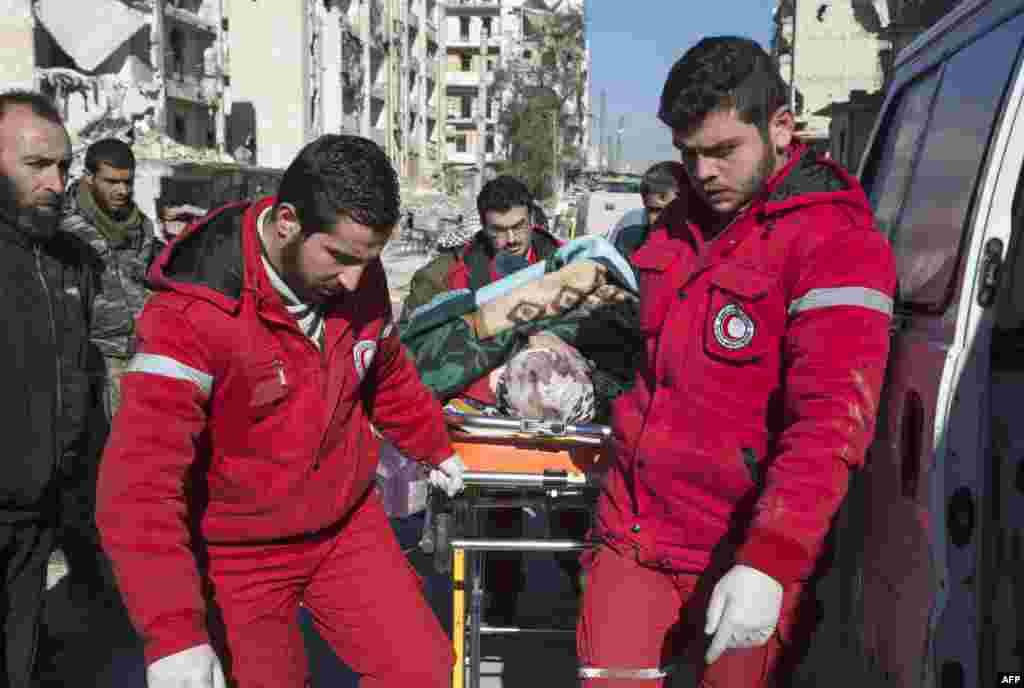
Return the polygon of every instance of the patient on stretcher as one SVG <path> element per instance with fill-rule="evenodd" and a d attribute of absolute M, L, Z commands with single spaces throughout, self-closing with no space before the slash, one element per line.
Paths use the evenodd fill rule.
<path fill-rule="evenodd" d="M 443 293 L 413 312 L 400 335 L 427 386 L 444 402 L 461 411 L 574 423 L 607 422 L 612 400 L 631 386 L 644 345 L 639 329 L 638 285 L 628 261 L 603 237 L 588 236 L 567 243 L 548 260 L 523 268 L 477 291 L 459 290 Z M 498 403 L 488 407 L 460 395 L 465 389 L 486 376 Z"/>
<path fill-rule="evenodd" d="M 530 336 L 526 347 L 512 357 L 508 363 L 494 370 L 489 377 L 498 402 L 497 408 L 503 415 L 576 424 L 593 422 L 596 409 L 594 386 L 591 376 L 594 366 L 579 351 L 553 334 L 543 332 Z"/>

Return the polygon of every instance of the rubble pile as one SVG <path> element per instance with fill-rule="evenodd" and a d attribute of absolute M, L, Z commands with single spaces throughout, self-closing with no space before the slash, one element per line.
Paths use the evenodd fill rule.
<path fill-rule="evenodd" d="M 201 164 L 233 164 L 237 161 L 230 155 L 220 151 L 216 148 L 199 148 L 183 144 L 156 129 L 151 129 L 140 136 L 136 136 L 133 146 L 133 152 L 137 158 L 160 160 L 168 162 L 183 162 Z"/>
<path fill-rule="evenodd" d="M 475 205 L 465 199 L 436 192 L 417 192 L 403 187 L 401 191 L 402 205 L 399 229 L 390 243 L 382 258 L 387 274 L 393 302 L 399 307 L 402 300 L 408 292 L 408 284 L 414 272 L 434 257 L 438 241 L 442 236 L 455 235 L 467 241 L 479 230 L 480 225 Z M 408 222 L 411 214 L 411 226 Z"/>

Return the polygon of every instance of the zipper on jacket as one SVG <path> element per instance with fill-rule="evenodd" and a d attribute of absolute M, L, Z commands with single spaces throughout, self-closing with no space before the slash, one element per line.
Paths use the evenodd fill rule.
<path fill-rule="evenodd" d="M 34 247 L 36 269 L 46 297 L 51 336 L 55 352 L 56 374 L 56 389 L 57 407 L 53 425 L 56 454 L 56 470 L 60 470 L 62 466 L 62 449 L 57 441 L 57 425 L 63 412 L 62 377 L 61 362 L 57 338 L 54 308 L 51 291 L 42 268 L 40 247 L 37 242 Z"/>
<path fill-rule="evenodd" d="M 324 334 L 319 353 L 321 368 L 321 373 L 322 395 L 325 406 L 329 397 L 328 392 L 329 387 L 327 378 L 328 372 L 326 323 L 324 323 Z M 326 434 L 330 429 L 330 417 L 328 417 L 323 437 L 315 453 L 313 465 L 313 470 L 318 471 L 320 466 L 323 443 L 326 438 Z"/>

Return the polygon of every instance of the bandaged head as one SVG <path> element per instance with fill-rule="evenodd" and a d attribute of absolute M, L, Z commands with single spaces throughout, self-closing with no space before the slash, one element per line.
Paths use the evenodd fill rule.
<path fill-rule="evenodd" d="M 576 424 L 590 422 L 595 415 L 595 396 L 593 383 L 590 376 L 591 365 L 577 350 L 554 335 L 543 333 L 531 337 L 527 347 L 512 357 L 505 366 L 496 370 L 493 378 L 498 407 L 501 412 L 514 417 L 550 420 Z"/>

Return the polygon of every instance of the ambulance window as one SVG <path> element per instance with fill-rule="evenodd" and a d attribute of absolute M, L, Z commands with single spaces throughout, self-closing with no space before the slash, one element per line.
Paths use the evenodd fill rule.
<path fill-rule="evenodd" d="M 1024 17 L 1020 17 L 965 48 L 951 59 L 945 68 L 920 153 L 915 164 L 905 204 L 891 234 L 896 257 L 901 303 L 915 310 L 942 312 L 951 298 L 964 238 L 968 235 L 970 213 L 993 132 L 1016 59 L 1024 27 Z"/>
<path fill-rule="evenodd" d="M 929 110 L 938 84 L 938 69 L 911 83 L 905 87 L 881 130 L 881 140 L 865 171 L 864 178 L 870 200 L 875 210 L 876 220 L 880 230 L 891 239 L 892 231 L 904 197 L 912 168 L 913 159 L 926 124 Z"/>

